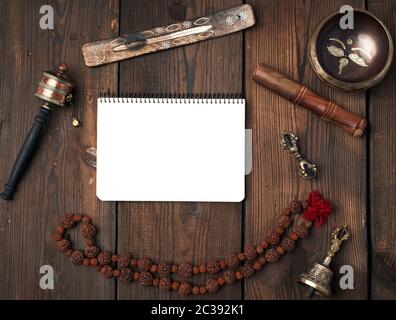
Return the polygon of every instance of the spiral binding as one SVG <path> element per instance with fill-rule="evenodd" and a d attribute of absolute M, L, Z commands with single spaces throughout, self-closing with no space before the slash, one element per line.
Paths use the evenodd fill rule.
<path fill-rule="evenodd" d="M 102 103 L 199 103 L 243 103 L 244 101 L 243 94 L 228 93 L 226 94 L 208 94 L 206 93 L 202 94 L 180 93 L 165 94 L 149 93 L 123 93 L 117 96 L 109 92 L 104 92 L 99 95 L 98 101 Z"/>

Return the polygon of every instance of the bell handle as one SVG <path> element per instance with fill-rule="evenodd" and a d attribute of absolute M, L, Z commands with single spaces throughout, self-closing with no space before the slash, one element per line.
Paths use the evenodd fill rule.
<path fill-rule="evenodd" d="M 35 121 L 19 152 L 16 160 L 14 164 L 7 183 L 6 184 L 4 190 L 0 195 L 3 199 L 8 200 L 12 200 L 14 192 L 16 191 L 19 182 L 29 165 L 33 157 L 35 151 L 42 131 L 47 121 L 50 114 L 50 109 L 47 105 L 43 105 L 39 110 L 37 117 L 36 115 Z"/>

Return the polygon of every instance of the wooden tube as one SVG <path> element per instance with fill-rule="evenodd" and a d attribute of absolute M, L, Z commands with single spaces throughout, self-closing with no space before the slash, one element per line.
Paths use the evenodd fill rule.
<path fill-rule="evenodd" d="M 308 109 L 327 121 L 332 123 L 340 127 L 355 137 L 361 137 L 364 133 L 367 123 L 366 119 L 360 116 L 347 111 L 332 101 L 328 99 L 318 95 L 311 91 L 306 87 L 290 79 L 264 64 L 260 64 L 255 70 L 253 74 L 253 80 L 273 91 L 292 102 Z"/>

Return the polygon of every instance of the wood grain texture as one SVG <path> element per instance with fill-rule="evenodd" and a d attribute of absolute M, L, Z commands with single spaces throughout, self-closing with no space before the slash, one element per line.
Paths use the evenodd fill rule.
<path fill-rule="evenodd" d="M 371 125 L 370 148 L 370 201 L 372 250 L 371 295 L 372 299 L 396 299 L 396 254 L 395 250 L 396 242 L 396 210 L 395 206 L 396 180 L 396 150 L 395 146 L 396 128 L 393 122 L 396 116 L 396 95 L 395 91 L 396 83 L 396 66 L 394 61 L 389 73 L 382 82 L 369 91 L 369 117 Z M 368 4 L 368 9 L 384 22 L 389 29 L 395 42 L 396 36 L 396 5 L 395 1 L 377 0 L 370 0 Z"/>
<path fill-rule="evenodd" d="M 92 216 L 99 229 L 99 245 L 105 249 L 178 262 L 206 262 L 240 250 L 244 243 L 258 243 L 275 223 L 283 207 L 292 197 L 305 198 L 314 188 L 335 202 L 336 210 L 326 226 L 313 230 L 313 234 L 277 264 L 267 266 L 255 277 L 233 287 L 206 298 L 223 299 L 305 299 L 305 290 L 296 284 L 297 276 L 325 254 L 331 229 L 345 223 L 351 224 L 352 236 L 336 257 L 333 267 L 337 272 L 342 264 L 352 265 L 355 272 L 355 289 L 343 291 L 336 287 L 336 299 L 362 299 L 368 296 L 374 299 L 396 299 L 395 213 L 394 202 L 396 174 L 394 167 L 396 156 L 394 141 L 396 134 L 392 121 L 395 117 L 396 68 L 394 63 L 387 77 L 367 93 L 344 93 L 327 87 L 314 74 L 308 63 L 306 46 L 316 24 L 329 13 L 338 9 L 345 1 L 283 0 L 251 0 L 257 20 L 256 26 L 244 32 L 181 48 L 166 51 L 96 68 L 85 68 L 80 47 L 85 43 L 173 22 L 169 8 L 177 2 L 186 8 L 187 19 L 242 4 L 241 0 L 168 1 L 70 0 L 46 1 L 55 8 L 55 30 L 40 30 L 39 25 L 41 0 L 0 1 L 0 186 L 5 183 L 19 149 L 41 104 L 33 95 L 42 72 L 64 61 L 69 65 L 70 77 L 76 82 L 75 101 L 72 108 L 54 109 L 39 149 L 12 202 L 0 201 L 0 299 L 179 299 L 176 293 L 160 293 L 157 289 L 105 280 L 91 269 L 75 267 L 54 248 L 53 231 L 62 212 L 81 212 Z M 245 204 L 201 203 L 101 203 L 95 196 L 95 169 L 90 165 L 87 149 L 96 146 L 96 97 L 103 91 L 115 92 L 190 93 L 246 93 L 248 105 L 247 128 L 253 128 L 253 172 L 248 178 Z M 253 82 L 251 78 L 254 69 L 261 61 L 355 113 L 367 117 L 371 128 L 366 137 L 356 139 Z M 290 130 L 299 135 L 301 152 L 320 167 L 317 182 L 307 182 L 298 177 L 294 161 L 278 144 L 281 130 Z M 368 9 L 384 21 L 396 40 L 395 1 L 367 0 Z M 39 267 L 45 264 L 53 265 L 55 273 L 55 290 L 44 291 L 39 288 Z M 82 128 L 72 128 L 71 119 L 74 114 L 82 121 Z M 352 0 L 349 4 L 363 8 L 365 0 Z M 203 284 L 205 279 L 198 276 L 196 283 Z M 370 265 L 372 274 L 366 274 Z"/>
<path fill-rule="evenodd" d="M 0 144 L 0 174 L 1 186 L 5 183 L 16 155 L 40 105 L 40 101 L 32 96 L 43 71 L 54 68 L 61 62 L 69 64 L 70 76 L 76 83 L 75 101 L 72 108 L 63 109 L 59 108 L 54 109 L 45 134 L 31 166 L 22 181 L 13 201 L 0 201 L 0 250 L 2 256 L 0 286 L 0 299 L 112 299 L 115 295 L 115 283 L 104 280 L 92 270 L 73 267 L 67 259 L 57 251 L 53 238 L 53 232 L 62 212 L 85 213 L 93 217 L 100 228 L 99 242 L 106 247 L 114 246 L 115 236 L 115 205 L 100 203 L 95 196 L 95 169 L 85 164 L 85 148 L 96 146 L 96 99 L 98 92 L 117 88 L 117 65 L 96 69 L 88 69 L 84 67 L 81 51 L 81 45 L 89 40 L 118 35 L 118 1 L 49 1 L 45 3 L 53 6 L 55 14 L 55 30 L 40 30 L 39 25 L 41 1 L 19 1 L 1 1 L 2 23 L 1 34 L 1 49 Z M 55 290 L 41 290 L 39 286 L 39 267 L 46 264 L 53 266 L 55 277 Z M 73 111 L 84 124 L 78 130 L 70 125 Z"/>
<path fill-rule="evenodd" d="M 305 199 L 311 190 L 320 190 L 325 197 L 334 201 L 336 210 L 327 225 L 313 231 L 309 239 L 299 243 L 297 248 L 293 253 L 282 258 L 279 263 L 265 267 L 260 274 L 245 282 L 245 299 L 305 299 L 305 289 L 296 284 L 297 276 L 314 262 L 323 258 L 329 244 L 328 237 L 333 227 L 345 224 L 351 225 L 352 238 L 338 254 L 333 264 L 335 271 L 343 264 L 353 265 L 355 273 L 355 289 L 343 291 L 338 288 L 336 292 L 336 299 L 362 299 L 367 297 L 366 180 L 366 165 L 365 138 L 355 139 L 338 128 L 325 123 L 302 108 L 294 107 L 291 103 L 253 82 L 251 76 L 258 63 L 262 62 L 297 81 L 302 83 L 315 92 L 329 98 L 349 110 L 362 116 L 365 115 L 365 93 L 343 93 L 327 87 L 316 77 L 308 64 L 307 53 L 307 43 L 317 23 L 323 18 L 340 7 L 344 1 L 282 1 L 249 1 L 255 9 L 257 20 L 256 28 L 246 33 L 245 70 L 245 80 L 248 108 L 248 127 L 253 128 L 253 169 L 247 183 L 245 243 L 260 243 L 268 229 L 273 228 L 282 209 L 293 198 Z M 282 130 L 295 132 L 299 138 L 302 153 L 319 166 L 318 179 L 314 182 L 306 182 L 298 176 L 294 161 L 279 145 L 279 137 Z M 363 1 L 353 1 L 348 3 L 356 7 L 363 7 Z"/>
<path fill-rule="evenodd" d="M 177 262 L 204 263 L 211 260 L 222 258 L 226 253 L 240 250 L 241 238 L 241 204 L 223 203 L 132 203 L 118 203 L 118 246 L 119 252 L 127 251 L 139 257 L 148 257 L 155 260 L 164 259 Z M 211 40 L 188 46 L 128 60 L 120 63 L 120 92 L 179 93 L 242 93 L 242 33 L 237 33 L 222 38 Z M 159 25 L 164 25 L 172 23 L 169 13 L 169 8 L 175 1 L 159 1 L 123 1 L 121 9 L 121 34 L 147 29 Z M 140 288 L 135 284 L 118 283 L 118 299 L 179 299 L 176 293 L 164 293 L 155 288 Z M 240 4 L 242 1 L 206 1 L 181 1 L 180 4 L 185 6 L 187 19 L 207 14 Z M 231 289 L 225 289 L 209 298 L 220 299 L 241 299 L 241 287 L 236 286 Z M 205 278 L 197 277 L 198 284 L 203 285 Z"/>

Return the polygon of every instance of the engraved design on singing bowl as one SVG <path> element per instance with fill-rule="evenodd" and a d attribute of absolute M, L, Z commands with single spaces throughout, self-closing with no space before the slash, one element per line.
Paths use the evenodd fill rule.
<path fill-rule="evenodd" d="M 389 69 L 393 56 L 393 42 L 390 34 L 383 22 L 369 12 L 361 9 L 354 9 L 354 29 L 341 29 L 339 25 L 339 20 L 343 15 L 338 12 L 335 12 L 321 22 L 315 30 L 309 42 L 308 49 L 308 56 L 312 67 L 321 80 L 334 87 L 345 91 L 362 90 L 368 89 L 376 84 L 385 76 Z"/>

